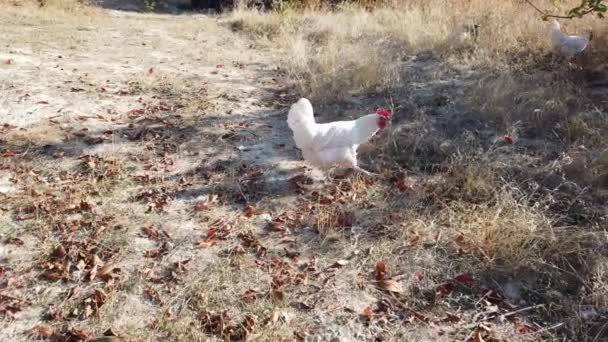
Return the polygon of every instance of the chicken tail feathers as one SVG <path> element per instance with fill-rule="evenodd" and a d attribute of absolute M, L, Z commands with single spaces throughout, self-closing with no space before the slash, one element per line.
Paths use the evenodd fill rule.
<path fill-rule="evenodd" d="M 314 118 L 313 107 L 309 100 L 305 98 L 302 98 L 292 105 L 289 111 L 287 121 L 290 128 L 294 134 L 294 139 L 298 148 L 302 149 L 311 142 L 314 135 L 314 127 L 316 123 Z"/>
<path fill-rule="evenodd" d="M 312 105 L 309 100 L 305 98 L 300 98 L 296 103 L 292 104 L 288 114 L 288 123 L 289 127 L 293 130 L 295 126 L 306 124 L 315 123 L 313 109 Z"/>

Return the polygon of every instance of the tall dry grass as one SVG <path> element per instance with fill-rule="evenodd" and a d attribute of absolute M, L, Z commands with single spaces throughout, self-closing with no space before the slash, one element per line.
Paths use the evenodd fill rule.
<path fill-rule="evenodd" d="M 355 5 L 341 5 L 337 11 L 316 8 L 296 10 L 289 7 L 279 12 L 266 13 L 239 7 L 231 15 L 232 27 L 256 38 L 258 42 L 277 49 L 282 53 L 282 61 L 290 76 L 298 81 L 302 93 L 313 98 L 325 98 L 338 99 L 351 95 L 396 86 L 400 81 L 399 61 L 412 55 L 427 51 L 452 59 L 452 63 L 472 63 L 479 67 L 502 68 L 516 59 L 528 60 L 548 53 L 550 49 L 548 26 L 530 6 L 518 1 L 488 1 L 478 0 L 451 2 L 449 6 L 439 0 L 423 1 L 403 1 L 369 10 L 364 7 Z M 567 21 L 563 25 L 568 32 L 585 34 L 593 29 L 597 42 L 590 54 L 601 56 L 604 52 L 606 27 L 601 19 L 589 16 L 582 19 Z M 477 43 L 467 38 L 465 25 L 480 24 L 480 33 Z M 573 1 L 563 3 L 563 8 L 567 8 Z M 542 4 L 547 8 L 552 8 L 548 1 Z M 472 50 L 476 52 L 472 55 L 462 55 Z M 313 4 L 305 7 L 318 7 Z"/>

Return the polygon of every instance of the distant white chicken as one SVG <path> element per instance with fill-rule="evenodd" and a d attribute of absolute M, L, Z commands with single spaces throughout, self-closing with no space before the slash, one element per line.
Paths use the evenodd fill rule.
<path fill-rule="evenodd" d="M 551 26 L 551 40 L 553 48 L 558 51 L 565 57 L 570 60 L 577 54 L 585 50 L 588 44 L 592 38 L 592 34 L 590 33 L 589 37 L 578 36 L 572 35 L 567 35 L 561 32 L 561 27 L 558 21 L 554 20 Z"/>
<path fill-rule="evenodd" d="M 373 114 L 366 115 L 356 120 L 346 121 L 338 121 L 327 123 L 316 123 L 313 112 L 313 106 L 307 98 L 301 98 L 298 102 L 294 103 L 289 110 L 287 122 L 292 131 L 296 145 L 302 152 L 304 159 L 315 167 L 325 170 L 334 167 L 352 168 L 371 176 L 371 173 L 359 167 L 357 161 L 357 150 L 358 146 L 370 140 L 378 130 L 384 129 L 388 124 L 392 115 L 390 111 L 380 108 Z"/>

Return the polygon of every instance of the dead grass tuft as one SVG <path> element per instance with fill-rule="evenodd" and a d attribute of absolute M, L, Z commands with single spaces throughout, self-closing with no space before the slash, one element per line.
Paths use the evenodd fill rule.
<path fill-rule="evenodd" d="M 482 204 L 473 204 L 459 201 L 453 202 L 439 213 L 439 222 L 451 228 L 455 234 L 454 239 L 458 248 L 462 248 L 467 253 L 480 254 L 482 259 L 515 269 L 524 266 L 539 259 L 546 260 L 548 256 L 545 252 L 559 250 L 555 246 L 557 240 L 552 231 L 552 222 L 543 211 L 541 205 L 529 205 L 528 199 L 505 188 L 497 191 L 490 202 L 486 201 Z"/>
<path fill-rule="evenodd" d="M 482 160 L 470 157 L 457 159 L 451 162 L 447 171 L 439 176 L 437 180 L 430 182 L 425 190 L 431 197 L 431 201 L 434 201 L 437 205 L 442 206 L 453 201 L 461 201 L 466 203 L 477 204 L 491 202 L 496 198 L 499 187 L 496 171 Z"/>

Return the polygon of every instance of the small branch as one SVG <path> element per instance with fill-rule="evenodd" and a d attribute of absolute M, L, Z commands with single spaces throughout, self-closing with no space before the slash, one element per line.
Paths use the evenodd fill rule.
<path fill-rule="evenodd" d="M 545 306 L 545 304 L 540 304 L 536 305 L 524 308 L 510 312 L 500 315 L 503 318 L 509 317 L 516 314 L 527 311 L 539 308 Z"/>
<path fill-rule="evenodd" d="M 566 323 L 561 322 L 561 323 L 556 324 L 552 326 L 535 331 L 534 334 L 541 334 L 548 331 L 556 329 L 564 325 Z"/>
<path fill-rule="evenodd" d="M 479 319 L 475 322 L 469 324 L 465 326 L 466 329 L 470 329 L 478 326 L 483 323 L 494 319 L 498 317 L 502 319 L 515 315 L 519 313 L 527 311 L 536 309 L 545 306 L 545 304 L 540 304 L 528 307 L 527 307 L 513 311 L 502 314 L 498 314 L 497 312 L 491 311 L 483 312 L 476 315 L 476 316 L 480 316 L 487 315 Z M 497 314 L 497 315 L 492 315 L 490 314 Z"/>
<path fill-rule="evenodd" d="M 529 0 L 525 0 L 525 2 L 529 4 L 531 6 L 537 11 L 542 14 L 545 15 L 546 13 L 539 8 Z"/>
<path fill-rule="evenodd" d="M 535 9 L 538 12 L 542 14 L 544 18 L 549 18 L 568 19 L 572 19 L 578 16 L 576 15 L 568 15 L 568 16 L 549 14 L 542 10 L 529 0 L 525 0 L 525 2 Z M 595 10 L 592 8 L 582 12 L 580 15 L 581 17 L 588 14 L 593 12 Z"/>

